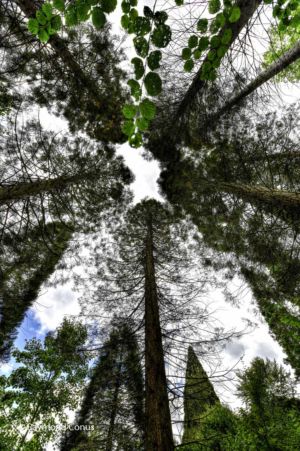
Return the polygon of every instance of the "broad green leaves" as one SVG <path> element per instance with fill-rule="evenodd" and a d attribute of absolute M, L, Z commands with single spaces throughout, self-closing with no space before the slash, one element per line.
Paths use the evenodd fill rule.
<path fill-rule="evenodd" d="M 137 111 L 137 107 L 136 106 L 131 104 L 128 104 L 124 106 L 122 110 L 124 117 L 128 119 L 131 119 L 135 117 Z"/>
<path fill-rule="evenodd" d="M 154 103 L 148 99 L 147 98 L 143 100 L 140 105 L 140 110 L 141 114 L 145 119 L 150 120 L 154 119 L 156 112 L 156 107 Z"/>
<path fill-rule="evenodd" d="M 152 71 L 159 68 L 160 67 L 160 63 L 162 56 L 162 55 L 161 51 L 156 50 L 156 51 L 151 52 L 147 58 L 147 62 L 149 67 Z"/>
<path fill-rule="evenodd" d="M 161 93 L 162 87 L 162 82 L 160 77 L 157 73 L 153 72 L 149 72 L 145 77 L 144 82 L 147 93 L 152 96 L 156 96 Z"/>
<path fill-rule="evenodd" d="M 172 34 L 171 29 L 168 25 L 162 24 L 156 27 L 153 32 L 151 36 L 151 39 L 154 45 L 159 48 L 164 48 L 168 45 L 171 40 Z"/>
<path fill-rule="evenodd" d="M 135 79 L 138 80 L 143 76 L 145 71 L 144 66 L 142 59 L 136 57 L 132 59 L 131 62 L 134 66 L 135 75 Z"/>
<path fill-rule="evenodd" d="M 135 37 L 133 40 L 134 46 L 137 54 L 143 58 L 144 58 L 148 55 L 149 49 L 149 44 L 147 40 L 143 37 Z"/>
<path fill-rule="evenodd" d="M 49 3 L 43 3 L 41 10 L 36 11 L 36 18 L 30 18 L 27 25 L 28 29 L 32 34 L 37 35 L 40 41 L 44 43 L 48 42 L 50 36 L 54 34 L 61 29 L 62 23 L 60 16 L 53 13 L 53 6 Z"/>
<path fill-rule="evenodd" d="M 106 17 L 103 11 L 100 7 L 94 7 L 92 11 L 92 22 L 96 29 L 102 29 L 104 26 L 106 22 Z"/>

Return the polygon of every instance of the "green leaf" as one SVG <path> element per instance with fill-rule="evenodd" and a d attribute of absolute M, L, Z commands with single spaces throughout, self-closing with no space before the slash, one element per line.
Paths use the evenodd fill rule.
<path fill-rule="evenodd" d="M 240 17 L 241 13 L 241 11 L 239 7 L 234 5 L 230 11 L 229 19 L 228 19 L 230 23 L 234 23 L 238 21 Z"/>
<path fill-rule="evenodd" d="M 139 118 L 138 118 L 136 122 L 137 126 L 140 129 L 138 130 L 144 131 L 148 129 L 149 125 L 149 121 L 143 117 Z"/>
<path fill-rule="evenodd" d="M 61 29 L 62 25 L 62 21 L 60 16 L 56 15 L 57 16 L 52 17 L 51 22 L 51 26 L 54 31 L 57 32 Z"/>
<path fill-rule="evenodd" d="M 133 7 L 137 6 L 138 2 L 138 0 L 129 0 L 131 6 Z"/>
<path fill-rule="evenodd" d="M 121 25 L 125 30 L 128 29 L 129 24 L 130 20 L 129 16 L 125 14 L 123 16 L 122 14 L 121 21 Z"/>
<path fill-rule="evenodd" d="M 38 10 L 37 12 L 36 10 L 36 19 L 38 20 L 39 24 L 44 25 L 47 23 L 47 18 L 42 11 Z"/>
<path fill-rule="evenodd" d="M 215 19 L 218 24 L 220 28 L 224 26 L 226 22 L 226 19 L 223 13 L 219 13 L 215 18 Z"/>
<path fill-rule="evenodd" d="M 69 9 L 65 15 L 66 24 L 69 28 L 70 27 L 74 26 L 78 24 L 77 14 L 75 9 L 73 7 Z"/>
<path fill-rule="evenodd" d="M 201 59 L 200 58 L 202 54 L 202 53 L 199 49 L 196 49 L 195 51 L 194 49 L 193 56 L 195 60 Z"/>
<path fill-rule="evenodd" d="M 131 8 L 130 3 L 126 1 L 123 1 L 121 4 L 122 11 L 127 14 L 128 13 L 130 12 Z"/>
<path fill-rule="evenodd" d="M 168 18 L 168 14 L 164 11 L 157 11 L 154 16 L 154 21 L 156 25 L 160 25 L 165 23 L 166 22 Z"/>
<path fill-rule="evenodd" d="M 51 4 L 47 2 L 48 3 L 43 3 L 42 8 L 41 8 L 47 19 L 50 20 L 52 16 L 52 6 Z"/>
<path fill-rule="evenodd" d="M 79 22 L 83 22 L 87 20 L 89 18 L 90 12 L 90 7 L 88 3 L 80 3 L 77 7 L 77 20 L 78 18 Z"/>
<path fill-rule="evenodd" d="M 53 4 L 54 8 L 61 12 L 64 12 L 65 6 L 65 1 L 63 0 L 53 0 Z"/>
<path fill-rule="evenodd" d="M 209 61 L 213 61 L 217 56 L 217 54 L 216 50 L 213 49 L 209 51 L 207 57 Z"/>
<path fill-rule="evenodd" d="M 141 97 L 142 93 L 142 90 L 139 83 L 135 80 L 134 79 L 130 79 L 127 83 L 131 90 L 131 95 L 137 100 Z"/>
<path fill-rule="evenodd" d="M 192 59 L 189 59 L 185 62 L 184 67 L 184 71 L 189 72 L 191 72 L 194 67 L 194 63 Z"/>
<path fill-rule="evenodd" d="M 219 36 L 213 36 L 210 41 L 210 44 L 212 48 L 218 48 L 220 46 L 221 42 L 221 40 Z"/>
<path fill-rule="evenodd" d="M 134 46 L 137 53 L 137 54 L 143 58 L 145 58 L 147 55 L 149 51 L 149 44 L 147 40 L 145 38 L 141 37 L 137 37 L 133 39 Z"/>
<path fill-rule="evenodd" d="M 220 27 L 220 26 L 217 20 L 215 19 L 213 19 L 210 25 L 210 32 L 213 33 L 217 33 L 219 31 Z"/>
<path fill-rule="evenodd" d="M 193 48 L 197 47 L 198 43 L 198 37 L 195 35 L 193 35 L 189 37 L 188 42 L 188 47 L 192 49 Z"/>
<path fill-rule="evenodd" d="M 136 80 L 139 80 L 143 75 L 145 71 L 143 61 L 139 58 L 136 57 L 131 60 L 131 63 L 134 65 L 135 75 Z"/>
<path fill-rule="evenodd" d="M 137 112 L 137 107 L 135 105 L 131 104 L 126 104 L 122 109 L 123 116 L 127 119 L 133 119 L 135 116 Z"/>
<path fill-rule="evenodd" d="M 183 49 L 182 52 L 182 59 L 184 60 L 188 60 L 191 56 L 191 49 L 188 47 L 187 47 Z"/>
<path fill-rule="evenodd" d="M 209 45 L 209 39 L 206 35 L 205 37 L 201 37 L 199 41 L 198 48 L 201 51 L 203 51 L 207 49 Z"/>
<path fill-rule="evenodd" d="M 182 6 L 184 4 L 184 0 L 175 0 L 176 5 L 178 6 Z"/>
<path fill-rule="evenodd" d="M 152 71 L 159 68 L 160 66 L 160 61 L 162 57 L 162 55 L 161 51 L 157 50 L 152 52 L 151 52 L 147 58 L 147 62 L 148 66 Z"/>
<path fill-rule="evenodd" d="M 199 21 L 197 23 L 197 30 L 201 33 L 206 33 L 208 28 L 208 20 L 204 18 L 203 19 L 199 19 Z"/>
<path fill-rule="evenodd" d="M 137 148 L 141 147 L 142 143 L 142 136 L 140 132 L 137 132 L 130 137 L 129 142 L 129 143 L 132 148 Z"/>
<path fill-rule="evenodd" d="M 38 33 L 38 36 L 41 42 L 45 43 L 49 40 L 49 36 L 46 30 L 44 29 L 40 29 Z"/>
<path fill-rule="evenodd" d="M 208 6 L 208 10 L 210 14 L 214 14 L 218 12 L 219 11 L 221 7 L 221 3 L 220 0 L 209 0 Z"/>
<path fill-rule="evenodd" d="M 138 13 L 137 9 L 133 8 L 132 8 L 129 13 L 129 14 L 131 18 L 132 19 L 136 19 L 138 17 Z"/>
<path fill-rule="evenodd" d="M 133 120 L 128 120 L 124 122 L 121 128 L 124 134 L 128 136 L 129 138 L 135 131 L 135 124 Z"/>
<path fill-rule="evenodd" d="M 146 18 L 152 19 L 154 17 L 153 12 L 151 8 L 147 6 L 144 6 L 143 12 L 145 17 L 148 17 Z"/>
<path fill-rule="evenodd" d="M 151 39 L 154 45 L 159 48 L 163 48 L 167 46 L 169 43 L 171 39 L 172 35 L 171 29 L 168 25 L 162 24 L 156 27 L 153 32 L 151 36 Z"/>
<path fill-rule="evenodd" d="M 221 38 L 221 43 L 225 45 L 229 44 L 231 42 L 232 36 L 232 30 L 229 28 L 227 28 L 224 32 Z"/>
<path fill-rule="evenodd" d="M 92 22 L 96 29 L 102 29 L 104 26 L 106 22 L 106 17 L 101 8 L 96 6 L 96 7 L 93 8 L 92 13 Z"/>
<path fill-rule="evenodd" d="M 151 31 L 151 24 L 149 19 L 145 17 L 141 16 L 138 16 L 138 17 L 134 19 L 133 25 L 133 29 L 136 35 L 139 36 L 143 36 L 147 34 Z"/>
<path fill-rule="evenodd" d="M 35 35 L 37 35 L 39 30 L 39 24 L 37 20 L 38 19 L 30 18 L 27 25 L 29 32 Z"/>
<path fill-rule="evenodd" d="M 226 46 L 222 46 L 224 45 L 220 46 L 217 50 L 217 54 L 219 58 L 220 58 L 224 57 L 228 49 L 228 47 Z"/>
<path fill-rule="evenodd" d="M 139 104 L 141 105 L 139 105 L 141 116 L 147 120 L 151 120 L 155 117 L 156 111 L 156 107 L 154 103 L 150 100 L 146 98 Z"/>
<path fill-rule="evenodd" d="M 162 82 L 160 77 L 157 73 L 153 72 L 149 72 L 145 77 L 144 81 L 146 90 L 149 95 L 154 96 L 159 95 L 162 89 Z"/>
<path fill-rule="evenodd" d="M 101 0 L 100 4 L 103 11 L 103 12 L 108 13 L 108 14 L 113 12 L 116 8 L 117 4 L 117 0 Z"/>

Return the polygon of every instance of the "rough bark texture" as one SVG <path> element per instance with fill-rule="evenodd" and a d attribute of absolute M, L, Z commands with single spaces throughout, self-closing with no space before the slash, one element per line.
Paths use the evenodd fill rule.
<path fill-rule="evenodd" d="M 232 38 L 230 42 L 230 46 L 234 42 L 239 35 L 241 31 L 247 24 L 260 4 L 262 3 L 262 0 L 238 0 L 237 3 L 241 11 L 241 15 L 239 20 L 235 23 L 231 24 L 229 23 L 224 26 L 218 34 L 219 37 L 222 37 L 226 29 L 232 29 Z M 200 68 L 196 74 L 191 85 L 190 86 L 185 95 L 179 106 L 176 117 L 176 120 L 184 114 L 195 99 L 195 98 L 199 93 L 205 86 L 206 82 L 200 79 L 203 64 L 210 60 L 207 59 L 209 58 L 205 58 Z"/>
<path fill-rule="evenodd" d="M 160 325 L 158 298 L 155 273 L 154 251 L 151 216 L 148 220 L 148 228 L 145 246 L 145 374 L 146 396 L 145 405 L 146 427 L 146 451 L 172 451 L 174 447 L 167 389 L 167 383 L 164 362 L 162 339 L 162 335 Z"/>
<path fill-rule="evenodd" d="M 16 201 L 47 192 L 58 190 L 60 191 L 64 189 L 69 185 L 74 183 L 78 183 L 82 180 L 88 177 L 88 174 L 83 173 L 79 174 L 76 174 L 72 176 L 61 176 L 56 178 L 43 180 L 38 180 L 30 182 L 20 182 L 13 185 L 4 186 L 0 187 L 0 205 Z"/>
<path fill-rule="evenodd" d="M 276 61 L 263 71 L 251 82 L 247 85 L 237 94 L 227 101 L 223 107 L 218 111 L 212 115 L 208 122 L 210 122 L 219 118 L 233 107 L 237 105 L 250 94 L 256 90 L 263 84 L 281 72 L 289 66 L 300 58 L 300 40 L 294 46 L 284 54 Z"/>

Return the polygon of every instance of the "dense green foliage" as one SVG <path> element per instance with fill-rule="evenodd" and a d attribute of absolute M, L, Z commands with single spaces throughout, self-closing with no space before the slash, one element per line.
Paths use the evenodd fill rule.
<path fill-rule="evenodd" d="M 186 422 L 183 438 L 184 450 L 218 450 L 222 451 L 255 450 L 292 450 L 297 448 L 299 442 L 300 420 L 299 399 L 295 398 L 296 384 L 285 370 L 274 362 L 257 358 L 253 360 L 250 367 L 239 375 L 238 394 L 245 403 L 245 407 L 234 414 L 229 408 L 220 404 L 216 395 L 207 397 L 208 389 L 211 393 L 213 389 L 195 354 L 192 359 L 190 354 L 187 365 L 187 375 L 185 390 L 185 418 L 192 414 L 197 416 L 197 420 L 191 428 Z M 191 387 L 191 374 L 198 378 L 200 373 L 202 379 L 207 381 L 201 385 L 201 381 L 198 379 L 197 386 Z"/>
<path fill-rule="evenodd" d="M 10 376 L 1 378 L 1 396 L 5 411 L 0 446 L 19 450 L 40 449 L 55 436 L 48 430 L 31 434 L 29 429 L 37 422 L 50 426 L 60 419 L 65 422 L 64 407 L 76 408 L 79 397 L 79 384 L 86 385 L 75 423 L 93 426 L 93 430 L 69 432 L 63 442 L 66 449 L 173 451 L 172 419 L 184 425 L 183 450 L 295 450 L 299 442 L 299 403 L 294 392 L 295 384 L 280 366 L 257 358 L 240 377 L 239 392 L 246 406 L 236 413 L 221 404 L 198 358 L 211 359 L 235 332 L 225 333 L 210 316 L 204 298 L 207 287 L 227 289 L 225 281 L 236 276 L 251 293 L 274 338 L 279 342 L 296 374 L 300 376 L 299 331 L 300 262 L 299 255 L 300 186 L 299 117 L 297 104 L 282 109 L 274 90 L 265 89 L 274 81 L 299 81 L 299 0 L 225 0 L 153 2 L 143 8 L 137 0 L 3 0 L 0 5 L 0 320 L 0 353 L 6 360 L 22 319 L 55 269 L 63 268 L 78 290 L 84 290 L 81 301 L 82 313 L 90 327 L 90 339 L 100 346 L 87 386 L 84 382 L 86 355 L 73 349 L 83 346 L 86 335 L 84 328 L 65 322 L 56 335 L 46 337 L 44 346 L 37 339 L 27 343 L 24 351 L 13 351 L 17 364 Z M 151 154 L 161 165 L 160 188 L 166 204 L 148 198 L 133 207 L 128 186 L 134 177 L 116 154 L 114 145 L 127 141 L 134 150 L 144 144 L 146 158 Z M 121 12 L 122 33 L 113 37 L 109 21 L 115 11 Z M 124 40 L 132 35 L 131 69 L 124 71 Z M 179 418 L 185 357 L 189 345 L 184 394 L 185 420 Z M 66 121 L 68 133 L 50 122 L 53 114 Z M 71 271 L 78 262 L 86 267 L 82 272 Z M 17 429 L 7 429 L 7 421 L 15 421 Z M 275 104 L 279 113 L 269 113 Z M 235 302 L 243 306 L 243 297 Z"/>
<path fill-rule="evenodd" d="M 41 340 L 33 339 L 27 341 L 23 351 L 15 349 L 13 355 L 18 365 L 9 376 L 1 376 L 0 383 L 1 412 L 0 417 L 0 444 L 2 450 L 7 451 L 12 449 L 19 450 L 39 450 L 50 440 L 57 437 L 55 425 L 66 425 L 67 416 L 65 408 L 75 409 L 79 401 L 82 384 L 87 373 L 87 356 L 80 349 L 84 344 L 87 337 L 87 331 L 83 325 L 65 319 L 55 333 L 49 333 L 42 344 Z"/>

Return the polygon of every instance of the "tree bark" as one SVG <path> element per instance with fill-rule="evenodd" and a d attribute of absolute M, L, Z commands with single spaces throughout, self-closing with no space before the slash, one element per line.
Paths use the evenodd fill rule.
<path fill-rule="evenodd" d="M 68 185 L 78 183 L 92 174 L 82 173 L 80 174 L 76 174 L 72 176 L 61 176 L 53 179 L 37 180 L 30 182 L 21 182 L 11 185 L 5 185 L 0 188 L 0 205 L 1 205 L 16 201 L 40 194 L 57 190 L 61 190 L 65 189 Z"/>
<path fill-rule="evenodd" d="M 218 119 L 227 112 L 233 107 L 237 105 L 250 94 L 256 90 L 262 85 L 269 80 L 281 72 L 285 69 L 291 64 L 296 61 L 300 58 L 300 39 L 293 47 L 284 54 L 276 61 L 263 71 L 251 82 L 242 89 L 239 93 L 235 95 L 224 104 L 216 113 L 211 115 L 205 125 L 207 125 Z"/>
<path fill-rule="evenodd" d="M 158 296 L 156 283 L 154 253 L 154 248 L 152 226 L 152 220 L 150 216 L 148 220 L 146 241 L 145 242 L 145 263 L 144 267 L 145 275 L 145 375 L 146 396 L 145 405 L 146 429 L 146 443 L 145 447 L 146 451 L 174 451 L 171 420 L 167 389 L 167 383 L 164 362 L 161 327 L 160 326 Z"/>
<path fill-rule="evenodd" d="M 262 2 L 262 0 L 239 0 L 236 2 L 239 7 L 241 11 L 241 15 L 239 20 L 235 23 L 231 24 L 229 23 L 224 26 L 218 34 L 221 39 L 223 35 L 227 29 L 231 29 L 232 33 L 232 37 L 230 42 L 230 46 L 234 42 L 239 35 L 241 31 L 248 23 L 251 18 L 258 7 Z M 196 74 L 191 84 L 179 106 L 177 112 L 176 117 L 176 121 L 184 115 L 199 93 L 206 85 L 206 81 L 200 79 L 202 68 L 205 63 L 209 61 L 206 56 L 200 68 Z"/>
<path fill-rule="evenodd" d="M 232 183 L 222 182 L 217 185 L 217 189 L 227 193 L 235 194 L 239 197 L 247 201 L 252 201 L 257 204 L 259 204 L 266 210 L 274 210 L 274 207 L 280 214 L 280 216 L 287 217 L 294 219 L 300 219 L 300 193 L 287 191 L 276 189 L 271 189 L 261 186 L 254 186 L 238 183 Z"/>

